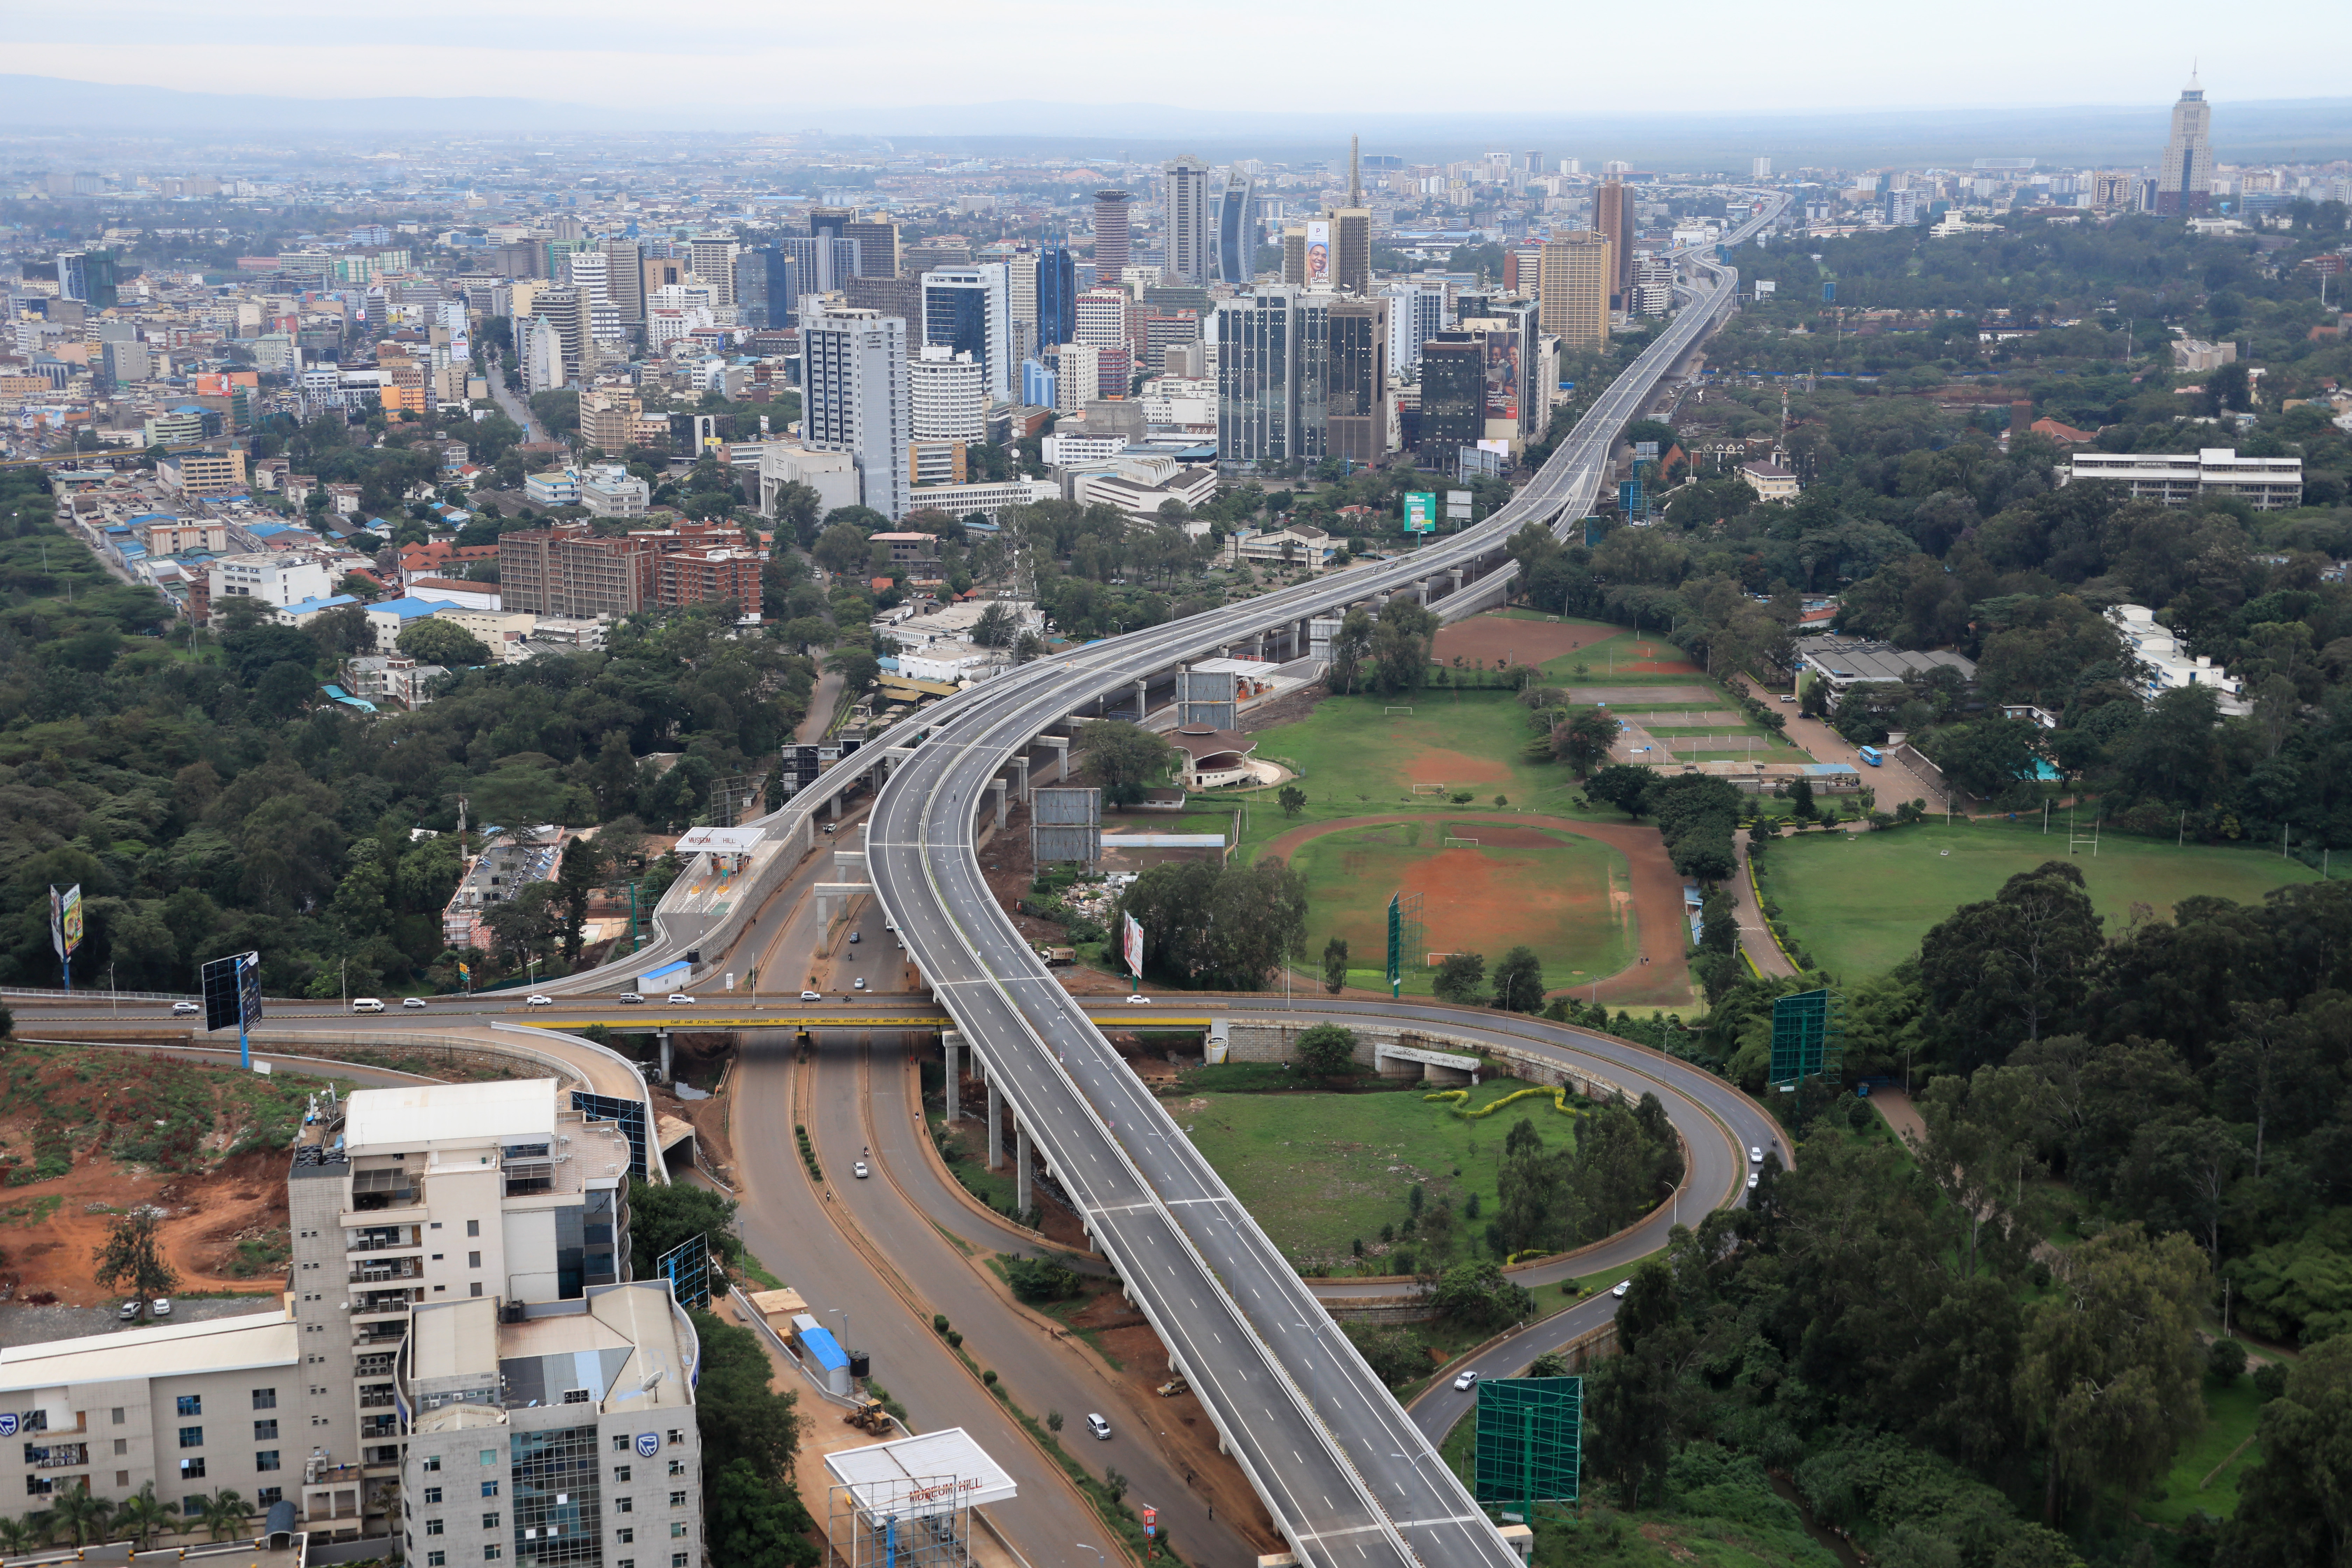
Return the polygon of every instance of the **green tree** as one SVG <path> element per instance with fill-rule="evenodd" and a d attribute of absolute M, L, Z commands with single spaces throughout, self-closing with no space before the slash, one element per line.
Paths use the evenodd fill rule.
<path fill-rule="evenodd" d="M 1295 784 L 1285 784 L 1277 791 L 1276 801 L 1286 816 L 1296 816 L 1301 814 L 1308 803 L 1306 792 Z"/>
<path fill-rule="evenodd" d="M 865 575 L 869 563 L 868 531 L 850 522 L 841 521 L 827 526 L 815 542 L 812 552 L 819 563 L 832 573 L 846 575 Z"/>
<path fill-rule="evenodd" d="M 491 933 L 499 958 L 509 969 L 526 969 L 533 959 L 542 959 L 557 946 L 562 928 L 559 889 L 553 884 L 541 881 L 529 884 L 510 899 L 491 906 L 482 919 Z"/>
<path fill-rule="evenodd" d="M 761 1474 L 750 1460 L 738 1458 L 716 1472 L 706 1485 L 705 1532 L 714 1561 L 748 1568 L 812 1568 L 821 1560 L 820 1549 L 804 1538 L 814 1523 L 795 1493 L 779 1479 Z"/>
<path fill-rule="evenodd" d="M 1331 688 L 1353 695 L 1361 674 L 1363 661 L 1372 647 L 1374 626 L 1370 614 L 1360 606 L 1349 608 L 1330 640 L 1328 682 Z"/>
<path fill-rule="evenodd" d="M 2200 1331 L 2209 1279 L 2205 1258 L 2190 1237 L 2177 1232 L 2151 1238 L 2136 1220 L 2116 1226 L 2064 1254 L 2058 1264 L 2058 1292 L 2032 1309 L 2026 1328 L 2021 1389 L 2039 1416 L 2049 1452 L 2043 1521 L 2054 1528 L 2061 1523 L 2067 1491 L 2107 1484 L 2135 1497 L 2167 1468 L 2179 1447 L 2205 1421 Z"/>
<path fill-rule="evenodd" d="M 656 1278 L 656 1258 L 699 1235 L 704 1237 L 710 1250 L 722 1258 L 730 1272 L 741 1269 L 743 1251 L 734 1228 L 739 1204 L 707 1189 L 675 1183 L 656 1186 L 633 1178 L 630 1185 L 629 1219 L 632 1277 L 642 1279 Z"/>
<path fill-rule="evenodd" d="M 471 632 L 454 622 L 430 616 L 414 621 L 401 630 L 395 641 L 400 653 L 421 663 L 457 668 L 483 666 L 491 663 L 492 651 Z"/>
<path fill-rule="evenodd" d="M 162 1254 L 154 1212 L 145 1206 L 109 1219 L 106 1241 L 95 1251 L 94 1280 L 109 1289 L 124 1290 L 143 1303 L 148 1300 L 166 1296 L 178 1286 L 180 1277 Z"/>
<path fill-rule="evenodd" d="M 1370 652 L 1376 662 L 1375 681 L 1382 694 L 1396 695 L 1415 692 L 1426 682 L 1432 640 L 1439 623 L 1434 613 L 1402 595 L 1391 598 L 1381 610 L 1372 631 Z"/>
<path fill-rule="evenodd" d="M 590 900 L 608 872 L 594 839 L 576 838 L 566 844 L 556 883 L 561 917 L 560 940 L 566 962 L 577 964 L 584 941 L 584 927 Z"/>
<path fill-rule="evenodd" d="M 999 601 L 990 604 L 974 625 L 971 636 L 974 645 L 986 648 L 1003 648 L 1011 647 L 1022 629 L 1017 616 L 1006 603 Z"/>
<path fill-rule="evenodd" d="M 77 1547 L 86 1546 L 91 1540 L 104 1538 L 115 1511 L 108 1501 L 85 1487 L 60 1488 L 52 1496 L 49 1510 L 56 1528 L 70 1534 Z M 143 1490 L 151 1494 L 152 1482 Z"/>
<path fill-rule="evenodd" d="M 1430 1354 L 1411 1331 L 1402 1325 L 1383 1325 L 1366 1322 L 1347 1322 L 1342 1329 L 1345 1336 L 1385 1385 L 1394 1388 L 1428 1375 L 1431 1368 Z"/>
<path fill-rule="evenodd" d="M 1601 708 L 1577 710 L 1565 722 L 1554 726 L 1550 738 L 1553 753 L 1581 779 L 1590 776 L 1604 763 L 1619 731 L 1619 721 Z"/>
<path fill-rule="evenodd" d="M 256 1511 L 240 1492 L 233 1489 L 222 1488 L 203 1499 L 201 1516 L 207 1531 L 214 1541 L 242 1533 Z"/>
<path fill-rule="evenodd" d="M 1588 796 L 1612 805 L 1637 819 L 1648 809 L 1648 798 L 1659 774 L 1647 765 L 1614 764 L 1601 769 L 1586 780 L 1585 790 Z"/>
<path fill-rule="evenodd" d="M 1949 1067 L 1967 1071 L 1986 1061 L 2000 1062 L 2020 1044 L 2064 1028 L 2084 998 L 2089 967 L 2102 949 L 2099 919 L 2086 892 L 2081 868 L 2069 860 L 2053 860 L 2011 878 L 1992 900 L 1963 906 L 1923 938 L 1919 962 L 1930 1035 Z"/>
<path fill-rule="evenodd" d="M 706 1478 L 714 1478 L 739 1461 L 748 1462 L 757 1475 L 776 1478 L 786 1473 L 797 1452 L 801 1424 L 794 1393 L 771 1390 L 772 1365 L 754 1333 L 704 1311 L 688 1310 L 702 1348 L 702 1363 L 696 1393 L 697 1424 L 703 1444 Z"/>
<path fill-rule="evenodd" d="M 1101 781 L 1106 804 L 1130 805 L 1141 800 L 1147 788 L 1164 783 L 1176 761 L 1176 751 L 1154 732 L 1125 721 L 1104 721 L 1085 725 L 1079 739 L 1093 773 Z"/>
<path fill-rule="evenodd" d="M 1502 1009 L 1524 1013 L 1540 1012 L 1545 1002 L 1542 969 L 1539 957 L 1531 947 L 1523 944 L 1512 947 L 1497 963 L 1493 973 L 1494 1005 Z"/>
<path fill-rule="evenodd" d="M 2033 777 L 2040 756 L 2040 727 L 2030 721 L 1993 718 L 1951 727 L 1934 738 L 1934 760 L 1948 780 L 1966 793 L 1989 801 L 2001 796 Z"/>
<path fill-rule="evenodd" d="M 1521 1321 L 1533 1311 L 1533 1300 L 1527 1290 L 1508 1280 L 1498 1264 L 1489 1260 L 1459 1264 L 1445 1269 L 1429 1293 L 1429 1301 L 1442 1318 L 1468 1328 L 1499 1329 Z"/>
<path fill-rule="evenodd" d="M 2336 1568 L 2352 1560 L 2352 1337 L 2338 1337 L 2310 1346 L 2287 1367 L 2284 1391 L 2262 1407 L 2257 1431 L 2259 1458 L 2242 1480 L 2238 1508 L 2226 1529 L 2215 1561 L 2219 1568 Z"/>
<path fill-rule="evenodd" d="M 1354 1032 L 1333 1023 L 1313 1026 L 1299 1036 L 1294 1047 L 1294 1060 L 1301 1071 L 1324 1079 L 1339 1076 L 1352 1069 L 1357 1041 Z"/>
<path fill-rule="evenodd" d="M 1475 952 L 1459 952 L 1444 955 L 1433 980 L 1433 992 L 1439 999 L 1463 1005 L 1476 1005 L 1481 999 L 1486 979 L 1485 956 Z"/>
<path fill-rule="evenodd" d="M 1346 939 L 1333 935 L 1328 942 L 1322 956 L 1324 983 L 1327 992 L 1335 995 L 1344 989 L 1348 977 L 1349 949 Z"/>

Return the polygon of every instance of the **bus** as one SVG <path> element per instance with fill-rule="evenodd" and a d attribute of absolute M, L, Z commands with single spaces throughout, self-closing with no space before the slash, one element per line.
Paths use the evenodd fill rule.
<path fill-rule="evenodd" d="M 1883 766 L 1883 754 L 1877 748 L 1866 744 L 1859 748 L 1859 754 L 1863 762 L 1873 767 Z"/>

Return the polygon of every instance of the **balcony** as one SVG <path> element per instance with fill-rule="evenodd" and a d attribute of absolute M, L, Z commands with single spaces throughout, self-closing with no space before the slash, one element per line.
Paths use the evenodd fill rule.
<path fill-rule="evenodd" d="M 89 1462 L 88 1443 L 53 1444 L 42 1448 L 26 1444 L 27 1458 L 33 1468 L 42 1470 L 87 1466 Z"/>
<path fill-rule="evenodd" d="M 421 1299 L 421 1289 L 396 1289 L 389 1290 L 374 1290 L 359 1293 L 352 1302 L 352 1311 L 354 1318 L 392 1313 L 405 1313 L 415 1301 Z"/>
<path fill-rule="evenodd" d="M 361 1390 L 357 1406 L 362 1410 L 395 1407 L 395 1396 L 394 1391 L 388 1384 L 381 1388 L 364 1388 Z"/>
<path fill-rule="evenodd" d="M 395 1280 L 419 1279 L 423 1276 L 422 1258 L 419 1255 L 394 1258 L 372 1259 L 352 1268 L 348 1282 L 354 1284 L 376 1284 Z"/>
<path fill-rule="evenodd" d="M 413 1226 L 403 1226 L 391 1227 L 370 1227 L 347 1244 L 347 1253 L 370 1253 L 407 1248 L 421 1250 L 423 1244 Z"/>
<path fill-rule="evenodd" d="M 405 1321 L 404 1317 L 393 1321 L 369 1323 L 356 1332 L 352 1341 L 353 1346 L 363 1350 L 373 1347 L 397 1347 L 404 1338 Z"/>

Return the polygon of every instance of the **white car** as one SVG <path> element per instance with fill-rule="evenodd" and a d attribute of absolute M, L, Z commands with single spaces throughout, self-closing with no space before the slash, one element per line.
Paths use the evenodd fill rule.
<path fill-rule="evenodd" d="M 1108 1440 L 1111 1436 L 1111 1428 L 1106 1418 L 1098 1414 L 1088 1414 L 1085 1418 L 1087 1427 L 1090 1434 L 1098 1440 Z"/>
<path fill-rule="evenodd" d="M 852 931 L 849 935 L 848 940 L 851 944 L 856 944 L 862 942 L 861 932 Z"/>
<path fill-rule="evenodd" d="M 167 1298 L 156 1298 L 150 1302 L 150 1309 L 152 1318 L 159 1320 L 169 1318 L 173 1311 L 173 1301 Z"/>
<path fill-rule="evenodd" d="M 553 1006 L 553 997 L 541 994 L 532 994 L 526 998 L 526 1006 Z"/>
<path fill-rule="evenodd" d="M 361 997 L 352 999 L 351 1005 L 352 1012 L 355 1014 L 379 1014 L 384 1011 L 384 1005 L 379 998 Z"/>
<path fill-rule="evenodd" d="M 1151 1000 L 1149 996 L 1141 994 L 1130 994 L 1125 1000 L 1127 1005 L 1150 1005 Z"/>
<path fill-rule="evenodd" d="M 688 1005 L 693 1004 L 695 999 L 689 994 L 681 993 L 671 993 L 667 998 L 667 1004 L 674 1005 Z"/>
<path fill-rule="evenodd" d="M 1760 1177 L 1759 1173 L 1751 1171 L 1747 1179 L 1747 1187 L 1752 1190 L 1759 1186 Z"/>
<path fill-rule="evenodd" d="M 631 991 L 619 994 L 618 1000 L 625 1005 L 642 1005 L 646 999 L 643 994 Z"/>
<path fill-rule="evenodd" d="M 1764 1156 L 1760 1146 L 1751 1146 L 1748 1152 L 1748 1157 L 1751 1164 L 1761 1164 Z"/>
<path fill-rule="evenodd" d="M 1475 1386 L 1480 1375 L 1475 1370 L 1469 1370 L 1463 1373 L 1454 1380 L 1453 1386 L 1455 1391 L 1469 1391 Z"/>
<path fill-rule="evenodd" d="M 1612 1290 L 1612 1297 L 1622 1298 L 1626 1296 L 1630 1289 L 1631 1280 L 1621 1280 Z"/>
<path fill-rule="evenodd" d="M 867 1179 L 869 1175 L 868 1164 L 865 1161 L 861 1160 L 854 1163 L 854 1173 L 856 1179 Z"/>
<path fill-rule="evenodd" d="M 814 1002 L 822 1000 L 820 994 L 813 990 L 804 990 L 800 993 L 799 999 L 803 1002 Z"/>
<path fill-rule="evenodd" d="M 404 1009 L 420 1010 L 425 1008 L 427 1004 L 425 999 L 414 996 L 403 998 L 402 1005 Z"/>
<path fill-rule="evenodd" d="M 866 990 L 866 984 L 862 977 L 856 977 L 853 983 L 854 990 L 862 991 Z"/>
<path fill-rule="evenodd" d="M 197 1003 L 183 1001 L 173 1004 L 171 1011 L 173 1016 L 194 1016 L 201 1014 L 202 1008 Z"/>

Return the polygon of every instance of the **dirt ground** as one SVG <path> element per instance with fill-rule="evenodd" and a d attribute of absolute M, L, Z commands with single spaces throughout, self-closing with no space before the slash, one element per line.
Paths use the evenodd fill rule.
<path fill-rule="evenodd" d="M 1466 812 L 1448 820 L 1464 823 L 1497 823 L 1517 828 L 1532 824 L 1600 840 L 1624 853 L 1632 872 L 1632 900 L 1638 921 L 1640 958 L 1624 971 L 1598 982 L 1598 1000 L 1616 1005 L 1681 1006 L 1691 1000 L 1685 955 L 1688 944 L 1682 878 L 1675 872 L 1655 828 L 1644 826 L 1584 822 L 1568 818 L 1516 814 L 1504 817 Z M 1426 821 L 1425 817 L 1391 814 L 1305 825 L 1274 839 L 1261 854 L 1289 858 L 1302 843 L 1328 833 L 1357 829 L 1381 822 Z M 1579 999 L 1592 1000 L 1595 986 L 1580 984 L 1572 989 Z"/>
<path fill-rule="evenodd" d="M 1243 708 L 1239 717 L 1239 732 L 1250 733 L 1299 721 L 1310 716 L 1318 703 L 1329 695 L 1328 687 L 1318 681 Z"/>
<path fill-rule="evenodd" d="M 1414 751 L 1409 768 L 1410 782 L 1418 784 L 1463 785 L 1513 782 L 1513 775 L 1506 763 L 1496 758 L 1475 756 L 1442 748 L 1421 748 Z M 1401 735 L 1397 738 L 1401 746 L 1405 743 Z"/>
<path fill-rule="evenodd" d="M 1440 628 L 1434 637 L 1434 657 L 1449 665 L 1456 658 L 1470 660 L 1474 668 L 1499 667 L 1507 660 L 1514 666 L 1534 665 L 1569 654 L 1618 635 L 1622 628 L 1534 621 L 1489 614 L 1475 616 Z"/>
<path fill-rule="evenodd" d="M 1156 1427 L 1171 1463 L 1183 1465 L 1191 1487 L 1266 1553 L 1284 1550 L 1272 1521 L 1235 1464 L 1217 1454 L 1217 1436 L 1195 1395 L 1189 1393 L 1163 1398 L 1155 1390 L 1171 1377 L 1166 1349 L 1141 1313 L 1130 1307 L 1118 1292 L 1106 1290 L 1071 1320 L 1075 1327 L 1086 1330 L 1120 1364 L 1115 1375 L 1129 1388 L 1138 1412 L 1160 1417 Z"/>

